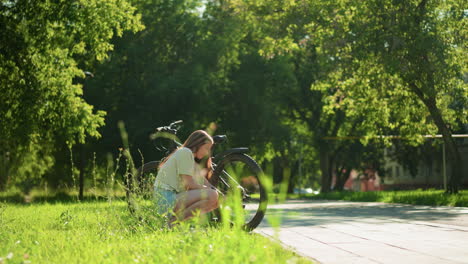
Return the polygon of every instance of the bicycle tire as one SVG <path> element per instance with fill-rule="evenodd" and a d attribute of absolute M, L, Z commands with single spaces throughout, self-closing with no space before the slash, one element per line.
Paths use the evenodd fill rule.
<path fill-rule="evenodd" d="M 251 183 L 256 181 L 258 184 L 258 207 L 253 209 L 253 216 L 244 223 L 243 228 L 247 231 L 251 231 L 257 227 L 263 219 L 267 209 L 268 200 L 266 191 L 262 181 L 263 172 L 261 168 L 254 159 L 247 155 L 242 153 L 234 153 L 225 157 L 219 162 L 214 171 L 210 182 L 223 192 L 227 192 L 234 187 L 236 188 L 240 185 L 244 191 L 252 193 L 252 190 L 247 190 L 246 186 L 242 186 L 250 183 L 244 184 L 241 179 L 232 186 L 226 186 L 226 179 L 222 180 L 226 174 L 226 170 L 233 162 L 238 162 L 247 167 L 253 175 L 249 175 L 249 182 Z M 218 221 L 222 221 L 222 217 L 218 208 L 215 212 Z M 242 207 L 245 208 L 247 202 L 243 197 L 242 201 L 243 203 Z M 251 211 L 248 215 L 252 215 Z"/>

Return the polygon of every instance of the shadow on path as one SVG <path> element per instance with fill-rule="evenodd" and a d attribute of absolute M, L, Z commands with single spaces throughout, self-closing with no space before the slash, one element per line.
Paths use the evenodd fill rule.
<path fill-rule="evenodd" d="M 386 220 L 391 221 L 390 219 L 404 219 L 402 220 L 448 223 L 454 224 L 454 220 L 459 225 L 468 226 L 468 208 L 462 208 L 418 206 L 399 204 L 390 204 L 370 202 L 352 202 L 330 201 L 313 201 L 291 200 L 283 204 L 270 205 L 266 215 L 266 221 L 263 221 L 260 227 L 265 227 L 269 226 L 268 222 L 276 222 L 281 223 L 281 227 L 308 226 L 332 224 L 347 222 L 358 220 L 362 222 L 368 221 L 382 223 Z"/>

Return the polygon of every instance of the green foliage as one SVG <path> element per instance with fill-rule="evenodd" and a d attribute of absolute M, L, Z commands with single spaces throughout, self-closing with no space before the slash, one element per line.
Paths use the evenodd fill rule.
<path fill-rule="evenodd" d="M 314 133 L 315 145 L 321 153 L 322 176 L 326 179 L 335 157 L 332 153 L 344 148 L 358 153 L 360 148 L 347 148 L 348 142 L 322 142 L 323 136 L 342 136 L 357 135 L 366 137 L 361 143 L 368 144 L 370 139 L 377 138 L 381 135 L 395 134 L 404 136 L 410 144 L 419 145 L 425 140 L 419 135 L 442 133 L 449 144 L 450 133 L 448 126 L 454 130 L 459 123 L 466 123 L 468 99 L 466 83 L 463 79 L 467 67 L 466 46 L 463 42 L 466 37 L 466 13 L 462 6 L 462 1 L 355 1 L 351 0 L 335 1 L 259 1 L 249 2 L 232 0 L 228 2 L 235 14 L 251 25 L 253 35 L 260 46 L 258 53 L 269 60 L 290 55 L 296 58 L 296 77 L 298 81 L 308 75 L 307 85 L 299 98 L 311 98 L 313 103 L 297 100 L 292 102 L 292 113 L 304 121 Z M 455 161 L 456 147 L 452 144 L 449 148 Z M 307 60 L 297 60 L 305 54 Z M 391 140 L 383 138 L 388 145 Z M 314 67 L 303 67 L 312 63 Z"/>
<path fill-rule="evenodd" d="M 411 85 L 416 82 L 426 97 L 434 97 L 447 123 L 454 125 L 457 118 L 466 123 L 466 85 L 461 78 L 467 61 L 462 58 L 463 42 L 465 31 L 458 30 L 466 23 L 460 1 L 443 2 L 429 1 L 408 1 L 404 2 L 384 1 L 306 1 L 298 2 L 292 1 L 282 5 L 283 1 L 257 1 L 250 3 L 231 1 L 234 7 L 244 10 L 244 16 L 264 32 L 259 41 L 269 48 L 260 48 L 259 53 L 267 57 L 281 56 L 286 53 L 294 54 L 303 50 L 312 49 L 314 54 L 315 70 L 308 73 L 316 78 L 311 84 L 311 90 L 322 92 L 323 110 L 325 115 L 337 115 L 339 111 L 344 111 L 348 120 L 363 118 L 363 122 L 359 122 L 355 132 L 360 131 L 369 138 L 386 133 L 396 133 L 407 136 L 415 143 L 421 143 L 422 139 L 416 136 L 422 134 L 433 134 L 437 132 L 435 124 L 431 119 L 429 110 Z M 347 128 L 337 134 L 345 135 L 350 132 Z M 458 101 L 458 108 L 448 107 Z M 449 36 L 451 32 L 456 32 L 454 37 Z"/>
<path fill-rule="evenodd" d="M 208 3 L 202 17 L 196 10 L 198 1 L 160 1 L 134 1 L 135 5 L 141 10 L 146 29 L 138 34 L 127 34 L 120 40 L 116 41 L 116 47 L 107 64 L 103 65 L 96 70 L 96 78 L 89 81 L 89 101 L 108 113 L 107 123 L 102 131 L 103 139 L 94 145 L 101 157 L 107 152 L 113 151 L 120 143 L 120 138 L 116 132 L 117 123 L 121 120 L 125 122 L 129 135 L 129 140 L 136 164 L 140 165 L 141 157 L 135 150 L 140 150 L 145 160 L 161 158 L 160 154 L 149 141 L 149 135 L 156 126 L 165 125 L 177 119 L 183 119 L 185 122 L 179 136 L 182 140 L 194 129 L 203 129 L 213 122 L 212 131 L 218 134 L 228 134 L 229 142 L 225 147 L 234 146 L 249 146 L 252 150 L 251 154 L 261 158 L 267 151 L 266 147 L 270 142 L 278 149 L 284 149 L 288 144 L 290 132 L 288 126 L 279 121 L 278 112 L 282 109 L 281 96 L 276 92 L 280 89 L 287 93 L 289 79 L 282 79 L 281 75 L 287 77 L 288 72 L 283 73 L 282 69 L 290 66 L 280 60 L 270 63 L 258 55 L 256 46 L 245 36 L 244 23 L 215 2 Z"/>
<path fill-rule="evenodd" d="M 138 31 L 142 28 L 134 8 L 126 1 L 91 1 L 3 1 L 0 5 L 0 81 L 0 100 L 3 102 L 0 107 L 1 124 L 0 154 L 10 156 L 7 161 L 9 169 L 0 176 L 0 187 L 4 187 L 5 181 L 20 174 L 19 168 L 25 165 L 25 170 L 31 170 L 36 167 L 33 163 L 44 165 L 35 175 L 25 175 L 21 177 L 40 177 L 53 161 L 49 155 L 57 143 L 66 142 L 70 145 L 80 142 L 85 142 L 86 136 L 99 137 L 98 127 L 103 126 L 105 112 L 96 110 L 82 99 L 83 89 L 79 79 L 84 77 L 83 68 L 89 69 L 96 61 L 102 61 L 113 47 L 110 41 L 114 35 L 119 36 L 126 30 Z M 37 154 L 40 148 L 42 156 Z"/>
<path fill-rule="evenodd" d="M 205 38 L 201 31 L 201 22 L 198 14 L 194 11 L 197 6 L 198 1 L 175 1 L 155 0 L 153 1 L 133 1 L 134 5 L 139 9 L 142 15 L 142 21 L 146 26 L 145 30 L 135 34 L 130 33 L 124 34 L 123 38 L 115 41 L 115 49 L 108 61 L 96 69 L 95 78 L 89 81 L 89 92 L 86 96 L 92 104 L 107 111 L 108 115 L 105 126 L 102 131 L 103 139 L 94 146 L 101 158 L 108 152 L 113 152 L 121 143 L 117 127 L 119 120 L 124 122 L 129 136 L 128 140 L 133 152 L 135 163 L 140 164 L 141 159 L 136 150 L 141 150 L 144 156 L 154 158 L 155 148 L 149 141 L 149 137 L 155 127 L 165 125 L 177 119 L 185 119 L 184 133 L 193 128 L 196 124 L 207 125 L 209 121 L 203 111 L 209 106 L 210 102 L 204 97 L 207 84 L 204 67 L 213 63 L 213 58 L 204 53 L 199 52 L 199 47 Z"/>
<path fill-rule="evenodd" d="M 43 175 L 53 165 L 54 161 L 52 154 L 47 146 L 41 146 L 38 144 L 30 144 L 26 146 L 19 146 L 16 151 L 12 153 L 13 157 L 9 156 L 8 158 L 12 161 L 8 163 L 7 172 L 9 173 L 16 172 L 16 177 L 11 178 L 10 184 L 13 185 L 20 186 L 23 192 L 27 194 L 34 187 L 40 184 L 41 180 L 39 176 Z"/>

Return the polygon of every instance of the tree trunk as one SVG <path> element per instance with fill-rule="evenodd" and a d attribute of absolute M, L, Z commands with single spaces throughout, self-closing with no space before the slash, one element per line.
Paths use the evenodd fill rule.
<path fill-rule="evenodd" d="M 331 189 L 331 184 L 332 178 L 329 153 L 327 148 L 322 146 L 319 151 L 320 163 L 320 167 L 322 175 L 321 176 L 321 192 L 324 193 L 329 192 Z"/>
<path fill-rule="evenodd" d="M 6 185 L 8 176 L 7 175 L 6 170 L 2 169 L 0 172 L 0 192 L 2 192 L 6 190 Z"/>
<path fill-rule="evenodd" d="M 282 165 L 281 158 L 279 157 L 275 157 L 273 160 L 273 183 L 276 184 L 281 183 L 283 179 L 283 172 L 284 168 Z"/>
<path fill-rule="evenodd" d="M 0 161 L 0 191 L 5 191 L 7 186 L 8 178 L 8 170 L 9 156 L 8 152 L 4 152 L 1 154 Z"/>
<path fill-rule="evenodd" d="M 458 190 L 462 176 L 461 161 L 461 156 L 457 147 L 455 141 L 452 137 L 452 134 L 449 128 L 443 119 L 440 111 L 437 106 L 435 95 L 425 94 L 422 89 L 413 82 L 409 81 L 410 86 L 413 91 L 425 105 L 439 130 L 442 135 L 444 142 L 449 154 L 449 158 L 452 169 L 452 173 L 446 191 L 449 193 L 458 193 Z M 427 9 L 426 11 L 427 0 L 422 0 L 418 6 L 419 14 L 415 18 L 415 22 L 420 26 L 426 15 Z M 426 87 L 434 89 L 434 79 L 433 72 L 429 72 L 427 81 L 420 80 Z M 430 67 L 431 63 L 426 52 L 423 57 L 423 61 Z"/>
<path fill-rule="evenodd" d="M 445 123 L 439 110 L 436 105 L 435 99 L 431 98 L 425 101 L 425 103 L 429 110 L 431 115 L 443 138 L 445 146 L 448 151 L 449 157 L 449 163 L 451 164 L 452 170 L 446 191 L 450 193 L 458 193 L 461 178 L 463 177 L 461 167 L 462 166 L 460 153 L 450 130 Z"/>
<path fill-rule="evenodd" d="M 446 191 L 449 193 L 458 193 L 461 177 L 462 179 L 461 161 L 461 157 L 458 149 L 456 145 L 455 141 L 452 137 L 452 133 L 445 123 L 439 110 L 436 104 L 436 101 L 434 97 L 426 97 L 418 87 L 414 84 L 410 85 L 416 93 L 423 102 L 428 109 L 430 114 L 439 130 L 439 133 L 441 133 L 447 150 L 449 155 L 449 163 L 451 164 L 452 170 Z"/>
<path fill-rule="evenodd" d="M 339 191 L 343 191 L 344 187 L 344 186 L 350 175 L 351 171 L 351 169 L 344 167 L 343 167 L 341 171 L 337 171 L 336 175 L 336 179 L 335 190 Z M 342 170 L 346 170 L 345 171 L 343 174 Z"/>
<path fill-rule="evenodd" d="M 294 192 L 294 188 L 296 184 L 297 181 L 296 180 L 299 175 L 298 176 L 299 166 L 299 161 L 296 161 L 293 165 L 291 171 L 290 178 L 288 184 L 288 193 L 292 194 Z"/>
<path fill-rule="evenodd" d="M 80 147 L 80 165 L 79 172 L 80 170 L 79 179 L 79 200 L 81 200 L 82 202 L 84 195 L 84 178 L 85 160 L 85 151 L 84 144 L 80 144 L 79 149 Z"/>

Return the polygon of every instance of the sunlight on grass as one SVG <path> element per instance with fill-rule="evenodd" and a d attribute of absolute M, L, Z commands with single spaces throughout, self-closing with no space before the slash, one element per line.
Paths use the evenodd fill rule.
<path fill-rule="evenodd" d="M 19 205 L 2 203 L 0 207 L 0 263 L 156 263 L 290 263 L 310 263 L 305 259 L 299 258 L 292 253 L 285 250 L 279 245 L 259 235 L 245 232 L 237 228 L 223 227 L 197 226 L 195 221 L 182 224 L 173 229 L 168 229 L 155 221 L 141 221 L 130 216 L 123 201 L 99 202 L 64 204 L 66 203 Z"/>
<path fill-rule="evenodd" d="M 180 223 L 169 229 L 165 215 L 159 215 L 150 196 L 144 195 L 138 196 L 142 200 L 136 200 L 131 214 L 126 202 L 125 186 L 115 180 L 121 157 L 125 158 L 125 175 L 136 175 L 133 161 L 126 141 L 127 137 L 123 124 L 119 124 L 125 149 L 121 149 L 118 158 L 108 157 L 108 164 L 105 189 L 95 188 L 79 201 L 76 186 L 64 191 L 56 192 L 33 190 L 25 202 L 25 196 L 18 191 L 0 194 L 0 263 L 189 263 L 311 263 L 311 261 L 285 249 L 278 243 L 255 233 L 245 232 L 244 225 L 249 212 L 242 207 L 241 189 L 235 187 L 224 197 L 220 211 L 221 222 L 208 221 L 206 217 L 195 217 L 189 221 Z M 280 214 L 267 215 L 267 222 L 276 229 L 277 236 L 284 215 Z M 272 193 L 272 178 L 260 174 L 259 179 L 263 184 L 267 193 Z M 283 181 L 280 200 L 284 201 L 286 197 L 287 183 Z M 232 175 L 243 175 L 242 168 L 233 167 Z M 230 182 L 233 187 L 238 183 Z"/>

